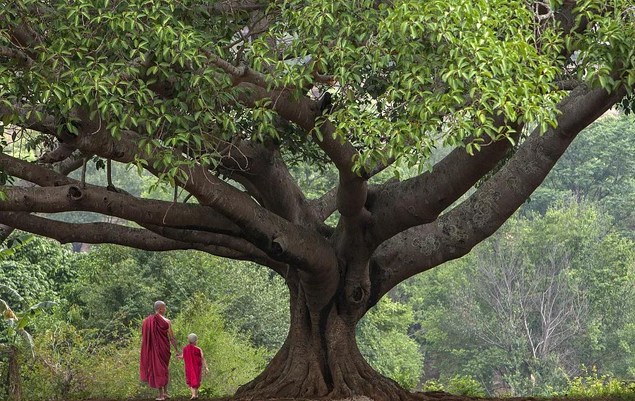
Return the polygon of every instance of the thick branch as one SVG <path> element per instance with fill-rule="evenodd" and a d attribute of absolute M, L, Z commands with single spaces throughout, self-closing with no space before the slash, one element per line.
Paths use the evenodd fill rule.
<path fill-rule="evenodd" d="M 238 238 L 226 235 L 192 230 L 146 224 L 145 228 L 163 237 L 183 242 L 199 243 L 209 245 L 213 245 L 225 249 L 232 249 L 245 255 L 239 259 L 251 261 L 270 268 L 279 274 L 284 276 L 286 269 L 286 265 L 270 258 L 263 252 L 242 238 Z"/>
<path fill-rule="evenodd" d="M 242 235 L 272 258 L 300 269 L 300 276 L 307 280 L 307 293 L 311 286 L 315 292 L 316 307 L 320 308 L 330 299 L 323 294 L 334 294 L 338 280 L 337 259 L 332 249 L 325 239 L 311 230 L 291 223 L 256 204 L 249 195 L 227 184 L 201 165 L 195 165 L 191 167 L 179 167 L 188 178 L 179 184 L 197 198 L 202 205 L 208 206 L 222 214 L 241 228 Z M 98 130 L 99 124 L 89 121 L 83 121 L 79 124 L 80 132 L 77 136 L 64 136 L 61 140 L 87 154 L 92 154 L 126 163 L 132 162 L 137 156 L 148 161 L 148 170 L 156 175 L 161 174 L 159 170 L 152 168 L 155 155 L 146 153 L 137 146 L 138 135 L 130 131 L 123 132 L 121 139 L 116 140 L 104 129 Z M 41 124 L 43 129 L 51 129 L 49 125 Z"/>
<path fill-rule="evenodd" d="M 9 174 L 32 183 L 45 186 L 56 185 L 60 185 L 70 180 L 65 176 L 73 171 L 81 165 L 81 159 L 75 159 L 71 157 L 63 161 L 53 164 L 53 171 L 41 168 L 36 166 L 36 170 L 40 173 L 34 175 L 32 180 L 27 179 L 26 172 L 31 171 L 29 167 L 30 163 L 0 153 L 0 169 Z M 11 226 L 0 225 L 0 243 L 7 239 L 14 230 Z"/>
<path fill-rule="evenodd" d="M 33 61 L 30 56 L 23 52 L 18 49 L 6 47 L 7 46 L 0 46 L 0 57 L 5 57 L 16 61 L 20 65 L 28 68 L 33 65 Z"/>
<path fill-rule="evenodd" d="M 251 192 L 255 192 L 265 208 L 291 222 L 307 226 L 314 227 L 322 222 L 317 217 L 311 214 L 311 210 L 307 206 L 307 202 L 301 189 L 291 175 L 278 150 L 274 147 L 248 141 L 242 141 L 232 146 L 223 158 L 221 162 L 229 177 L 243 184 Z"/>
<path fill-rule="evenodd" d="M 16 211 L 46 213 L 56 213 L 70 211 L 88 211 L 121 218 L 141 224 L 151 224 L 170 227 L 183 228 L 219 234 L 234 235 L 241 235 L 239 228 L 223 217 L 215 213 L 207 207 L 199 205 L 175 203 L 163 201 L 137 198 L 130 195 L 109 191 L 100 187 L 90 186 L 81 189 L 79 183 L 75 182 L 68 185 L 53 187 L 36 187 L 28 188 L 6 187 L 2 189 L 8 199 L 0 202 L 0 211 Z"/>
<path fill-rule="evenodd" d="M 319 217 L 320 221 L 324 221 L 337 210 L 336 204 L 337 186 L 329 191 L 319 198 L 314 200 L 309 201 L 310 206 Z"/>
<path fill-rule="evenodd" d="M 224 0 L 216 2 L 209 7 L 210 11 L 218 13 L 227 13 L 231 14 L 243 11 L 257 11 L 266 9 L 269 5 L 261 1 L 249 0 Z"/>
<path fill-rule="evenodd" d="M 314 297 L 320 304 L 315 306 L 321 308 L 336 290 L 338 279 L 337 259 L 331 247 L 325 239 L 313 231 L 292 223 L 255 204 L 247 195 L 231 188 L 239 194 L 229 193 L 225 194 L 224 188 L 219 187 L 208 180 L 209 172 L 199 166 L 195 166 L 188 172 L 188 180 L 183 184 L 185 189 L 197 197 L 201 203 L 219 210 L 242 228 L 245 235 L 252 243 L 267 253 L 270 257 L 298 268 L 302 279 L 312 283 L 312 288 L 305 287 L 307 293 L 314 291 L 323 295 Z"/>
<path fill-rule="evenodd" d="M 435 165 L 431 171 L 401 182 L 388 183 L 374 189 L 368 200 L 367 207 L 372 212 L 373 226 L 372 238 L 375 244 L 379 244 L 396 234 L 411 227 L 432 222 L 448 207 L 466 192 L 505 157 L 511 148 L 511 142 L 507 140 L 500 140 L 482 148 L 477 154 L 470 155 L 462 148 L 455 149 L 447 156 Z M 510 134 L 513 138 L 517 138 L 520 127 L 516 127 L 515 132 Z M 505 122 L 496 120 L 497 126 L 502 126 Z"/>
<path fill-rule="evenodd" d="M 280 264 L 271 260 L 261 251 L 243 239 L 221 234 L 240 235 L 240 230 L 228 220 L 202 205 L 179 204 L 155 200 L 136 198 L 126 194 L 112 192 L 96 186 L 80 187 L 77 181 L 53 173 L 43 168 L 6 155 L 0 155 L 0 165 L 7 171 L 22 171 L 21 175 L 41 185 L 58 184 L 66 180 L 68 185 L 40 188 L 4 188 L 3 191 L 7 197 L 6 201 L 0 202 L 0 211 L 16 211 L 54 213 L 68 211 L 89 211 L 122 218 L 144 225 L 154 224 L 156 228 L 152 231 L 175 240 L 219 246 L 223 249 L 233 249 L 244 255 L 240 259 L 254 261 L 281 271 Z M 10 162 L 7 169 L 4 162 Z"/>
<path fill-rule="evenodd" d="M 340 181 L 337 198 L 338 209 L 343 216 L 355 216 L 362 212 L 367 194 L 367 183 L 363 178 L 358 176 L 353 172 L 354 161 L 358 152 L 349 141 L 342 142 L 338 139 L 334 138 L 335 128 L 329 121 L 325 121 L 319 128 L 321 132 L 321 141 L 315 133 L 316 119 L 320 116 L 319 103 L 306 97 L 295 98 L 291 92 L 282 90 L 270 92 L 244 78 L 240 78 L 239 87 L 245 88 L 245 93 L 241 99 L 244 104 L 251 107 L 260 99 L 271 99 L 273 103 L 273 109 L 283 118 L 296 124 L 307 132 L 311 133 L 314 140 L 334 164 L 339 171 Z"/>
<path fill-rule="evenodd" d="M 244 256 L 239 252 L 221 247 L 207 246 L 196 243 L 188 243 L 164 238 L 147 230 L 127 227 L 108 223 L 96 223 L 76 224 L 57 221 L 36 216 L 23 212 L 1 212 L 0 217 L 0 223 L 9 225 L 21 230 L 55 239 L 62 243 L 78 242 L 89 243 L 108 243 L 122 245 L 150 251 L 184 250 L 193 249 L 204 251 L 216 255 L 238 259 Z"/>
<path fill-rule="evenodd" d="M 76 150 L 67 158 L 61 161 L 52 164 L 52 169 L 57 172 L 63 175 L 67 175 L 81 167 L 83 163 L 84 158 L 89 157 L 83 155 L 80 151 Z"/>
<path fill-rule="evenodd" d="M 77 182 L 77 181 L 68 177 L 64 174 L 24 161 L 2 153 L 0 153 L 0 168 L 9 175 L 16 177 L 43 187 L 48 186 L 56 186 L 65 185 Z"/>
<path fill-rule="evenodd" d="M 578 133 L 621 99 L 626 91 L 622 89 L 610 95 L 602 89 L 577 88 L 563 103 L 557 127 L 542 135 L 536 130 L 522 145 L 506 165 L 465 201 L 432 223 L 412 228 L 388 240 L 377 249 L 372 260 L 373 280 L 377 285 L 373 293 L 373 300 L 381 296 L 397 284 L 409 277 L 445 262 L 465 255 L 477 244 L 495 232 L 522 204 L 533 191 L 537 188 Z"/>
<path fill-rule="evenodd" d="M 59 143 L 55 149 L 48 152 L 41 156 L 38 160 L 38 162 L 51 164 L 52 163 L 60 162 L 72 156 L 74 151 L 77 150 L 73 147 L 64 143 Z"/>
<path fill-rule="evenodd" d="M 2 244 L 11 234 L 14 230 L 14 228 L 3 224 L 0 224 L 0 244 Z"/>

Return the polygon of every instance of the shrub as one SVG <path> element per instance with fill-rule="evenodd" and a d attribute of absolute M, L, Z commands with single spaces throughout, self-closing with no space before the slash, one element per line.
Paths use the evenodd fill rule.
<path fill-rule="evenodd" d="M 599 397 L 610 396 L 616 398 L 627 398 L 631 399 L 635 398 L 635 383 L 628 384 L 607 375 L 599 375 L 595 366 L 590 369 L 582 369 L 587 374 L 567 380 L 567 387 L 561 395 L 565 395 L 569 397 Z"/>
<path fill-rule="evenodd" d="M 441 391 L 445 391 L 445 386 L 439 381 L 434 379 L 430 379 L 423 383 L 421 390 L 425 392 Z"/>
<path fill-rule="evenodd" d="M 486 395 L 483 387 L 478 381 L 473 378 L 469 376 L 464 376 L 458 375 L 451 378 L 448 382 L 446 391 L 452 394 L 468 396 L 475 397 L 483 397 Z"/>

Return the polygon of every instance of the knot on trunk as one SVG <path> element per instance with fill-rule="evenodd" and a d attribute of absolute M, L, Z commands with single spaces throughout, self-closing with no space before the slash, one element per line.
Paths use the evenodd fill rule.
<path fill-rule="evenodd" d="M 276 237 L 272 240 L 271 249 L 274 256 L 280 256 L 282 255 L 286 252 L 287 248 L 287 244 L 285 238 L 281 237 Z"/>
<path fill-rule="evenodd" d="M 347 300 L 353 304 L 360 304 L 366 301 L 367 296 L 367 291 L 360 285 L 354 285 L 347 288 L 346 292 L 346 296 Z"/>
<path fill-rule="evenodd" d="M 76 201 L 78 201 L 82 199 L 84 195 L 84 193 L 82 189 L 76 186 L 70 186 L 68 190 L 68 196 L 71 200 Z"/>

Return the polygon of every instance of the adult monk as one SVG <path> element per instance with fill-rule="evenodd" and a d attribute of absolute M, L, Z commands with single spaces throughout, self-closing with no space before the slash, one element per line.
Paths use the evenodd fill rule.
<path fill-rule="evenodd" d="M 169 363 L 171 355 L 170 345 L 174 346 L 177 356 L 181 356 L 179 350 L 176 340 L 172 331 L 170 321 L 164 316 L 167 309 L 166 304 L 162 301 L 156 301 L 154 304 L 154 314 L 150 315 L 143 320 L 142 327 L 142 337 L 140 363 L 140 376 L 141 380 L 148 383 L 150 387 L 158 389 L 158 396 L 155 400 L 162 401 L 169 397 L 167 391 L 167 387 L 169 380 Z"/>

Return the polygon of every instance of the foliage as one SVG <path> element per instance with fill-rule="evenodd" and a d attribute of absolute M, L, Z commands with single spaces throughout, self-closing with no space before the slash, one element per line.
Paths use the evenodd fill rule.
<path fill-rule="evenodd" d="M 587 204 L 570 203 L 555 209 L 549 209 L 545 216 L 534 215 L 530 218 L 518 217 L 511 219 L 501 230 L 463 259 L 415 278 L 397 291 L 401 300 L 413 306 L 416 313 L 415 337 L 422 346 L 426 361 L 432 361 L 439 374 L 448 377 L 458 374 L 470 374 L 487 384 L 489 393 L 494 391 L 493 382 L 501 380 L 512 395 L 529 394 L 547 395 L 565 386 L 567 377 L 577 376 L 579 364 L 594 362 L 605 372 L 613 372 L 621 377 L 631 377 L 632 352 L 633 286 L 635 267 L 632 241 L 610 231 L 610 217 Z"/>
<path fill-rule="evenodd" d="M 529 9 L 514 2 L 498 2 L 494 5 L 480 2 L 464 2 L 457 6 L 439 1 L 425 3 L 405 1 L 389 6 L 385 4 L 375 8 L 373 1 L 345 2 L 313 1 L 285 1 L 280 7 L 281 23 L 253 44 L 252 50 L 255 67 L 272 66 L 277 73 L 275 84 L 300 86 L 311 78 L 312 71 L 329 71 L 337 77 L 338 106 L 329 118 L 338 126 L 337 135 L 344 136 L 364 149 L 360 157 L 360 163 L 399 155 L 413 161 L 427 158 L 431 151 L 439 120 L 446 112 L 453 115 L 451 126 L 440 135 L 447 144 L 458 145 L 465 136 L 472 135 L 477 138 L 468 149 L 477 148 L 490 137 L 497 138 L 502 134 L 490 124 L 484 116 L 495 114 L 495 108 L 511 121 L 527 119 L 531 121 L 553 121 L 554 116 L 548 113 L 559 97 L 548 84 L 555 75 L 561 61 L 557 54 L 564 44 L 554 35 L 545 35 L 544 53 L 537 55 L 528 30 L 533 16 Z M 296 63 L 278 61 L 271 45 L 274 39 L 286 36 L 290 43 L 282 49 L 284 60 L 301 60 Z M 512 87 L 542 94 L 534 99 L 520 98 Z M 511 24 L 507 16 L 511 13 L 516 16 Z M 517 58 L 525 55 L 521 64 Z"/>
<path fill-rule="evenodd" d="M 0 296 L 12 302 L 32 303 L 42 299 L 57 300 L 62 287 L 73 279 L 73 273 L 69 263 L 72 256 L 70 252 L 66 247 L 62 247 L 54 241 L 40 237 L 34 237 L 29 239 L 20 233 L 16 233 L 7 240 L 20 244 L 20 238 L 24 237 L 23 245 L 7 248 L 11 251 L 6 253 L 0 261 L 0 281 L 17 291 L 24 299 L 16 299 L 10 294 L 0 289 Z"/>
<path fill-rule="evenodd" d="M 145 270 L 141 261 L 136 260 L 134 256 L 140 252 L 128 249 L 117 249 L 110 247 L 100 247 L 91 252 L 79 255 L 73 262 L 74 269 L 77 273 L 76 281 L 64 293 L 71 303 L 80 306 L 82 313 L 79 317 L 82 321 L 74 321 L 81 327 L 90 327 L 103 330 L 107 341 L 116 340 L 129 332 L 128 327 L 134 322 L 138 321 L 151 310 L 151 306 L 158 297 L 158 291 L 150 285 L 151 279 L 144 277 Z"/>
<path fill-rule="evenodd" d="M 178 315 L 192 294 L 201 293 L 220 305 L 229 325 L 238 329 L 244 334 L 250 336 L 256 346 L 264 346 L 272 353 L 281 345 L 288 328 L 288 310 L 283 303 L 288 296 L 287 290 L 280 279 L 253 265 L 239 262 L 229 263 L 218 258 L 196 252 L 153 253 L 112 246 L 97 246 L 87 253 L 78 256 L 73 263 L 77 276 L 75 283 L 67 290 L 66 294 L 70 302 L 81 307 L 82 315 L 76 323 L 82 327 L 100 328 L 108 338 L 119 338 L 121 333 L 127 333 L 131 323 L 139 320 L 150 312 L 152 303 L 159 298 L 166 302 L 172 317 Z"/>
<path fill-rule="evenodd" d="M 436 379 L 430 379 L 424 382 L 421 387 L 421 390 L 425 392 L 435 392 L 442 391 L 457 395 L 461 395 L 471 397 L 486 397 L 486 392 L 482 385 L 476 380 L 470 376 L 464 375 L 456 375 L 446 380 L 446 384 Z"/>
<path fill-rule="evenodd" d="M 568 380 L 566 389 L 562 391 L 559 395 L 565 395 L 568 397 L 610 397 L 615 399 L 624 398 L 629 398 L 633 397 L 635 390 L 633 383 L 625 383 L 607 375 L 599 375 L 596 366 L 589 369 L 583 369 L 582 375 Z"/>
<path fill-rule="evenodd" d="M 207 279 L 212 281 L 209 290 L 205 292 L 206 296 L 220 306 L 222 312 L 230 326 L 238 329 L 243 335 L 248 336 L 256 347 L 263 347 L 272 353 L 278 350 L 285 338 L 289 325 L 289 311 L 286 302 L 288 298 L 288 290 L 279 276 L 270 273 L 254 264 L 237 262 L 228 263 L 217 258 L 209 257 L 202 254 L 191 255 L 202 263 L 208 264 L 209 268 L 206 274 Z"/>
<path fill-rule="evenodd" d="M 199 294 L 192 297 L 179 315 L 174 321 L 174 329 L 177 339 L 186 339 L 187 335 L 192 332 L 198 335 L 197 345 L 202 349 L 210 369 L 210 373 L 203 378 L 201 387 L 207 390 L 207 394 L 216 397 L 233 394 L 238 387 L 252 379 L 261 371 L 265 364 L 265 354 L 264 350 L 252 346 L 246 337 L 227 327 L 221 314 L 221 307 Z M 172 365 L 171 372 L 175 386 L 181 384 L 180 391 L 185 394 L 186 390 L 183 368 L 181 363 Z M 184 345 L 188 342 L 178 341 Z"/>
<path fill-rule="evenodd" d="M 127 398 L 138 394 L 144 391 L 138 378 L 139 340 L 138 335 L 121 342 L 104 344 L 92 330 L 80 330 L 65 320 L 51 319 L 40 328 L 39 334 L 35 336 L 37 347 L 36 361 L 23 370 L 25 385 L 25 398 L 32 400 L 45 400 L 54 398 L 69 399 L 79 399 L 92 397 Z"/>
<path fill-rule="evenodd" d="M 15 234 L 8 238 L 1 244 L 0 251 L 0 260 L 4 260 L 14 255 L 17 250 L 26 244 L 34 239 L 33 235 L 25 233 Z"/>
<path fill-rule="evenodd" d="M 19 65 L 3 64 L 2 95 L 10 105 L 29 101 L 35 115 L 50 114 L 63 123 L 63 128 L 73 134 L 79 130 L 70 116 L 76 106 L 108 118 L 103 124 L 117 138 L 128 128 L 145 134 L 140 146 L 160 150 L 165 179 L 173 183 L 178 171 L 173 165 L 190 162 L 176 160 L 169 148 L 185 146 L 204 164 L 215 164 L 219 146 L 237 131 L 261 141 L 270 138 L 283 142 L 293 152 L 311 154 L 308 145 L 291 126 L 282 137 L 269 101 L 257 102 L 251 111 L 235 104 L 245 90 L 235 87 L 216 61 L 236 59 L 266 76 L 270 87 L 283 87 L 303 95 L 315 72 L 332 74 L 336 86 L 319 88 L 337 92 L 337 107 L 330 118 L 338 126 L 337 134 L 364 148 L 359 163 L 399 156 L 416 163 L 430 154 L 440 122 L 449 125 L 440 135 L 445 143 L 457 147 L 469 136 L 468 152 L 477 151 L 481 145 L 507 134 L 493 125 L 489 116 L 501 115 L 509 121 L 548 126 L 556 121 L 555 104 L 564 96 L 553 83 L 568 62 L 579 77 L 611 89 L 624 80 L 630 87 L 635 80 L 630 43 L 634 30 L 628 22 L 627 0 L 611 2 L 623 15 L 589 1 L 580 3 L 577 10 L 595 30 L 561 38 L 557 21 L 540 24 L 524 1 L 466 2 L 456 5 L 441 1 L 424 2 L 405 1 L 377 6 L 371 0 L 348 2 L 286 0 L 268 8 L 269 30 L 252 40 L 240 40 L 240 33 L 250 21 L 247 13 L 228 18 L 197 1 L 156 3 L 144 0 L 113 4 L 109 1 L 52 2 L 45 13 L 30 13 L 34 0 L 20 0 L 0 13 L 7 22 L 6 32 L 23 22 L 47 33 L 38 49 L 38 59 L 22 74 L 13 73 Z M 171 82 L 170 96 L 156 96 L 162 81 Z M 575 63 L 561 56 L 565 50 L 576 54 Z M 10 45 L 10 35 L 2 35 L 0 45 Z M 443 121 L 443 115 L 453 115 L 452 121 Z"/>
<path fill-rule="evenodd" d="M 439 381 L 435 379 L 429 379 L 422 384 L 421 389 L 422 391 L 427 392 L 434 392 L 443 391 L 445 390 L 445 386 Z"/>
<path fill-rule="evenodd" d="M 8 398 L 10 400 L 20 401 L 22 396 L 22 387 L 21 366 L 26 353 L 21 351 L 26 348 L 31 359 L 35 357 L 34 349 L 35 345 L 31 334 L 27 329 L 30 324 L 43 310 L 48 308 L 55 303 L 48 301 L 41 302 L 25 310 L 14 312 L 4 299 L 0 299 L 0 316 L 2 316 L 2 320 L 0 320 L 0 353 L 7 353 L 7 379 L 6 379 Z M 3 287 L 19 299 L 22 300 L 21 296 L 13 289 L 12 289 L 1 283 L 0 287 Z"/>
<path fill-rule="evenodd" d="M 523 207 L 523 211 L 537 211 L 544 214 L 549 207 L 559 202 L 573 198 L 579 201 L 594 201 L 604 212 L 613 216 L 613 222 L 623 235 L 632 237 L 635 232 L 635 212 L 630 201 L 635 197 L 635 178 L 631 172 L 635 170 L 635 144 L 630 138 L 635 131 L 635 117 L 617 114 L 604 117 L 585 130 L 573 143 L 565 153 L 541 186 L 535 192 L 528 203 Z"/>
<path fill-rule="evenodd" d="M 408 327 L 413 321 L 413 313 L 411 307 L 390 300 L 390 298 L 383 298 L 374 308 L 370 310 L 360 323 L 358 330 L 358 347 L 371 366 L 384 375 L 393 379 L 406 388 L 413 388 L 418 384 L 423 368 L 423 361 L 417 343 L 408 336 Z"/>
<path fill-rule="evenodd" d="M 462 395 L 473 397 L 485 397 L 485 391 L 482 385 L 476 380 L 469 376 L 460 376 L 458 375 L 453 377 L 448 380 L 447 389 L 448 392 L 453 394 Z"/>

